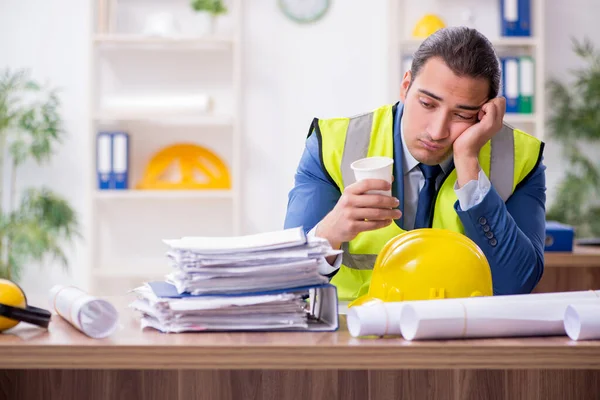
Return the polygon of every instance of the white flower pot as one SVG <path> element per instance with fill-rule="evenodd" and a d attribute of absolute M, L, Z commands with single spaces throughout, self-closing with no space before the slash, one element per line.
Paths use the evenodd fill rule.
<path fill-rule="evenodd" d="M 214 34 L 215 28 L 215 16 L 207 12 L 196 12 L 196 16 L 194 20 L 195 26 L 195 31 L 198 36 L 209 36 Z"/>

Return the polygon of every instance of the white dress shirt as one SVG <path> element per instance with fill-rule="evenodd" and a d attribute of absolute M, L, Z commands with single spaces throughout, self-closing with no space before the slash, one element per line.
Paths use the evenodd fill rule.
<path fill-rule="evenodd" d="M 403 153 L 403 184 L 404 196 L 403 227 L 406 231 L 414 229 L 419 193 L 424 185 L 425 181 L 423 174 L 418 166 L 419 162 L 413 157 L 405 143 L 402 122 L 401 123 L 401 129 Z M 477 180 L 471 180 L 460 189 L 457 182 L 454 187 L 460 206 L 461 210 L 465 211 L 481 202 L 490 189 L 491 183 L 481 168 Z M 319 272 L 324 275 L 330 274 L 341 267 L 342 258 L 341 254 L 336 257 L 335 261 L 332 266 L 323 257 L 319 263 Z M 451 172 L 452 156 L 440 163 L 442 171 L 436 180 L 436 191 L 438 189 L 445 176 Z M 310 236 L 314 235 L 316 230 L 316 226 L 307 234 Z"/>

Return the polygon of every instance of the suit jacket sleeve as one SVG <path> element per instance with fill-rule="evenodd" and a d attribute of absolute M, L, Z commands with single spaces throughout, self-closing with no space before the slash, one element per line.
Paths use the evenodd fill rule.
<path fill-rule="evenodd" d="M 341 196 L 339 189 L 324 170 L 320 157 L 319 141 L 316 133 L 312 133 L 308 138 L 296 172 L 294 186 L 289 193 L 284 228 L 289 228 L 302 226 L 306 234 L 332 210 Z"/>
<path fill-rule="evenodd" d="M 520 184 L 505 204 L 492 186 L 480 203 L 465 211 L 461 210 L 459 202 L 455 202 L 455 208 L 465 228 L 465 234 L 479 246 L 486 256 L 490 265 L 493 279 L 494 293 L 499 295 L 529 293 L 533 290 L 543 274 L 544 264 L 545 218 L 546 187 L 545 182 L 545 167 L 541 160 L 533 173 Z"/>

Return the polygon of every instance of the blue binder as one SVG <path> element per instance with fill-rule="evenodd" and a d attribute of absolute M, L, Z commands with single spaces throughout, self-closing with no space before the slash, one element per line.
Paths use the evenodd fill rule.
<path fill-rule="evenodd" d="M 531 0 L 518 0 L 518 11 L 517 34 L 519 36 L 531 36 Z"/>
<path fill-rule="evenodd" d="M 503 80 L 502 81 L 504 89 L 504 95 L 506 99 L 506 113 L 519 113 L 519 59 L 516 57 L 506 57 L 502 59 Z"/>
<path fill-rule="evenodd" d="M 98 132 L 96 140 L 96 167 L 97 173 L 98 189 L 103 190 L 111 189 L 113 180 L 112 173 L 112 135 L 108 132 Z"/>
<path fill-rule="evenodd" d="M 545 231 L 546 235 L 545 240 L 545 246 L 544 250 L 547 252 L 570 252 L 573 250 L 574 236 L 574 227 L 556 221 L 547 221 Z"/>
<path fill-rule="evenodd" d="M 519 36 L 519 28 L 518 24 L 519 16 L 519 5 L 518 0 L 500 0 L 500 32 L 501 36 Z"/>
<path fill-rule="evenodd" d="M 129 135 L 124 132 L 112 132 L 112 168 L 114 183 L 114 189 L 121 190 L 128 189 L 129 185 Z"/>

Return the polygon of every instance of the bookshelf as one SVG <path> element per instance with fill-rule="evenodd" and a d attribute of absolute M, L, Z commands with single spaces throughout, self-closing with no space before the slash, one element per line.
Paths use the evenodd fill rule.
<path fill-rule="evenodd" d="M 148 280 L 162 279 L 169 270 L 162 239 L 199 235 L 227 236 L 240 234 L 240 183 L 242 75 L 242 0 L 226 0 L 228 13 L 219 17 L 212 32 L 199 34 L 193 29 L 198 22 L 188 0 L 95 0 L 92 14 L 91 51 L 90 131 L 89 200 L 91 215 L 86 239 L 89 247 L 89 290 L 99 294 L 122 294 Z M 210 150 L 220 158 L 227 167 L 231 183 L 230 189 L 182 189 L 178 190 L 138 189 L 136 185 L 144 175 L 150 159 L 161 150 L 177 143 L 195 144 Z M 97 136 L 98 132 L 126 132 L 128 136 L 128 189 L 99 189 L 97 169 Z M 163 109 L 155 106 L 143 107 L 149 98 L 157 99 L 206 96 L 210 100 L 205 108 L 182 107 L 171 104 Z M 143 25 L 157 15 L 165 21 L 176 19 L 177 30 L 168 35 L 146 34 Z M 124 104 L 122 98 L 143 99 L 134 107 L 113 106 Z M 118 103 L 106 101 L 123 96 Z"/>
<path fill-rule="evenodd" d="M 504 116 L 506 122 L 539 138 L 544 140 L 545 102 L 545 77 L 544 0 L 531 0 L 531 36 L 501 36 L 501 0 L 458 0 L 449 2 L 445 0 L 422 0 L 417 2 L 406 0 L 389 0 L 389 71 L 390 90 L 389 95 L 389 102 L 397 101 L 401 82 L 406 68 L 405 57 L 411 55 L 418 47 L 422 40 L 412 36 L 412 31 L 419 20 L 426 14 L 434 14 L 440 17 L 447 26 L 465 25 L 477 29 L 489 38 L 500 57 L 515 57 L 530 56 L 534 61 L 534 93 L 532 113 L 508 113 Z"/>

